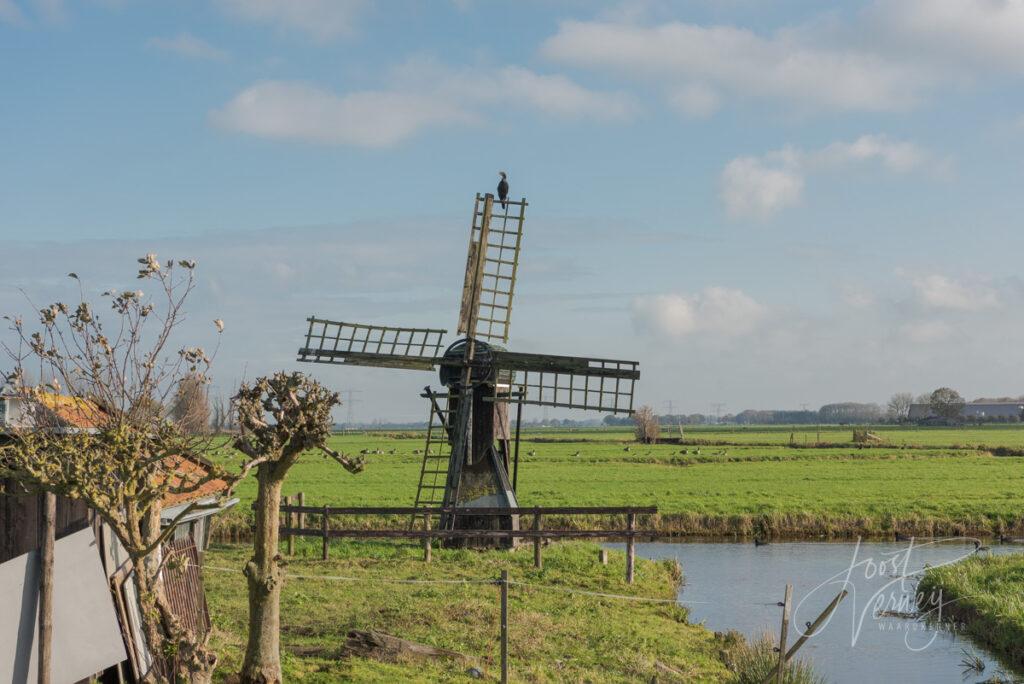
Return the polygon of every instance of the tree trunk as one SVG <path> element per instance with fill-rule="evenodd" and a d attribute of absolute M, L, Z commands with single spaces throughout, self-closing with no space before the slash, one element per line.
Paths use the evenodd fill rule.
<path fill-rule="evenodd" d="M 207 649 L 205 641 L 200 641 L 195 634 L 183 629 L 170 607 L 159 578 L 162 556 L 158 550 L 143 558 L 132 558 L 136 569 L 135 578 L 140 603 L 144 634 L 154 665 L 146 681 L 159 683 L 170 682 L 187 682 L 191 684 L 207 684 L 212 681 L 212 674 L 217 661 L 216 656 Z M 147 545 L 157 538 L 161 532 L 159 508 L 154 507 L 143 516 L 140 528 L 142 539 Z M 165 655 L 169 651 L 175 655 Z"/>
<path fill-rule="evenodd" d="M 283 579 L 283 573 L 278 552 L 280 495 L 284 478 L 277 475 L 276 463 L 264 463 L 257 467 L 258 490 L 255 514 L 254 555 L 245 568 L 249 592 L 249 631 L 247 648 L 240 679 L 247 684 L 279 684 L 282 680 L 280 661 L 280 592 Z"/>

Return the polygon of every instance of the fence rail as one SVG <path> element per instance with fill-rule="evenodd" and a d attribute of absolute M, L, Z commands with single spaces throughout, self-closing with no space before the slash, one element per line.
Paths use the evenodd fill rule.
<path fill-rule="evenodd" d="M 292 503 L 288 497 L 283 498 L 279 513 L 285 516 L 286 522 L 280 529 L 280 534 L 286 541 L 289 555 L 294 551 L 294 537 L 316 537 L 322 539 L 322 559 L 327 560 L 330 539 L 347 538 L 398 538 L 422 540 L 424 544 L 424 560 L 430 563 L 432 540 L 437 539 L 528 539 L 533 541 L 535 567 L 542 567 L 541 542 L 548 539 L 626 539 L 626 581 L 631 584 L 634 578 L 636 537 L 651 534 L 636 528 L 637 515 L 657 515 L 657 507 L 616 506 L 580 507 L 565 506 L 553 507 L 341 507 L 304 505 L 304 495 L 300 493 L 294 499 L 299 503 Z M 532 527 L 516 530 L 492 529 L 432 529 L 429 520 L 435 516 L 453 517 L 464 516 L 507 516 L 532 517 Z M 390 529 L 330 528 L 331 516 L 357 516 L 361 515 L 421 516 L 428 521 L 424 529 Z M 626 515 L 626 526 L 607 529 L 544 529 L 542 522 L 544 515 Z M 307 515 L 321 516 L 319 527 L 307 527 L 305 523 Z"/>

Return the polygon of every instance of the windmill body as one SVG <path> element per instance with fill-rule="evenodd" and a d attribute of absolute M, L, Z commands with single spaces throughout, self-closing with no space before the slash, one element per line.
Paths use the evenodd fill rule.
<path fill-rule="evenodd" d="M 507 201 L 504 208 L 489 194 L 476 196 L 458 324 L 459 339 L 443 349 L 444 329 L 408 328 L 349 323 L 309 317 L 305 345 L 298 350 L 298 361 L 439 371 L 440 391 L 426 387 L 423 394 L 430 406 L 427 441 L 414 505 L 418 508 L 444 507 L 449 508 L 516 508 L 519 504 L 515 494 L 518 472 L 518 438 L 523 404 L 632 414 L 633 392 L 639 373 L 637 362 L 582 357 L 516 353 L 500 346 L 507 343 L 527 201 Z M 461 514 L 442 517 L 441 525 L 447 529 L 517 529 L 517 516 L 477 516 Z M 487 538 L 478 538 L 483 544 L 497 543 Z"/>

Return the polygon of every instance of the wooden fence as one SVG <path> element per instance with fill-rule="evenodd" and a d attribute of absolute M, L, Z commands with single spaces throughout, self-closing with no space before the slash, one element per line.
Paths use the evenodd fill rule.
<path fill-rule="evenodd" d="M 425 561 L 430 562 L 433 540 L 460 539 L 533 539 L 535 568 L 542 568 L 542 542 L 547 539 L 625 539 L 626 545 L 626 583 L 633 583 L 635 564 L 635 538 L 651 534 L 637 528 L 637 515 L 656 515 L 657 507 L 446 507 L 320 507 L 304 505 L 304 494 L 299 494 L 292 500 L 284 497 L 280 510 L 286 521 L 280 532 L 290 554 L 294 552 L 294 536 L 319 537 L 322 541 L 322 559 L 327 560 L 330 538 L 398 538 L 423 540 Z M 429 523 L 434 517 L 447 518 L 460 516 L 518 516 L 521 522 L 524 518 L 533 518 L 530 529 L 507 530 L 499 529 L 439 529 Z M 332 528 L 329 520 L 334 516 L 364 516 L 422 516 L 428 523 L 421 529 L 384 529 Z M 543 518 L 551 515 L 626 516 L 626 528 L 584 529 L 544 529 Z M 306 515 L 320 516 L 320 526 L 306 527 Z"/>

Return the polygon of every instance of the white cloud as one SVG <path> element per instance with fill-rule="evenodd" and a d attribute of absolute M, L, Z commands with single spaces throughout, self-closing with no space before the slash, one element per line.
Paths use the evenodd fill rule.
<path fill-rule="evenodd" d="M 832 143 L 816 154 L 815 163 L 826 166 L 836 166 L 848 163 L 878 160 L 890 170 L 898 172 L 907 172 L 921 166 L 928 160 L 928 155 L 920 148 L 911 142 L 892 140 L 882 135 L 864 135 L 854 141 Z"/>
<path fill-rule="evenodd" d="M 64 0 L 33 0 L 36 11 L 45 22 L 52 24 L 63 24 L 67 19 L 67 15 Z"/>
<path fill-rule="evenodd" d="M 734 217 L 746 217 L 765 218 L 774 213 L 785 208 L 796 205 L 800 202 L 804 185 L 804 178 L 798 170 L 784 166 L 774 167 L 765 161 L 755 157 L 740 157 L 730 161 L 723 170 L 720 180 L 720 196 L 729 214 Z"/>
<path fill-rule="evenodd" d="M 738 218 L 743 217 L 766 218 L 780 210 L 800 204 L 808 173 L 839 169 L 854 164 L 876 161 L 893 172 L 904 173 L 926 167 L 932 172 L 948 169 L 948 160 L 936 160 L 926 151 L 911 142 L 894 140 L 882 135 L 864 135 L 851 142 L 834 142 L 820 149 L 807 151 L 792 147 L 770 152 L 760 157 L 746 156 L 736 158 L 727 163 L 720 176 L 720 197 L 729 215 Z"/>
<path fill-rule="evenodd" d="M 510 66 L 498 71 L 496 81 L 491 84 L 489 89 L 495 99 L 513 106 L 518 102 L 545 113 L 572 118 L 592 118 L 600 120 L 627 120 L 636 113 L 636 108 L 630 97 L 617 93 L 605 93 L 589 90 L 575 83 L 563 75 L 541 75 L 520 67 Z M 472 82 L 478 85 L 485 80 L 474 78 L 467 80 L 467 86 Z"/>
<path fill-rule="evenodd" d="M 365 0 L 216 0 L 227 13 L 245 20 L 272 25 L 305 33 L 318 41 L 326 41 L 336 38 L 349 35 L 353 32 L 356 19 L 366 4 Z"/>
<path fill-rule="evenodd" d="M 865 111 L 900 111 L 914 106 L 934 79 L 927 69 L 855 48 L 823 47 L 800 40 L 800 32 L 782 31 L 772 37 L 762 37 L 747 29 L 728 26 L 707 26 L 677 22 L 645 26 L 624 22 L 566 21 L 542 46 L 542 54 L 552 59 L 577 66 L 615 72 L 628 77 L 656 81 L 669 80 L 669 88 L 696 81 L 741 96 L 777 98 L 818 108 Z"/>
<path fill-rule="evenodd" d="M 704 84 L 692 83 L 669 89 L 666 95 L 669 105 L 675 110 L 687 116 L 695 118 L 706 118 L 715 113 L 720 107 L 721 99 L 718 93 Z"/>
<path fill-rule="evenodd" d="M 560 75 L 541 75 L 515 65 L 485 71 L 477 69 L 453 69 L 431 62 L 415 60 L 397 68 L 388 80 L 387 89 L 375 91 L 359 91 L 337 94 L 309 84 L 284 81 L 264 81 L 245 89 L 220 109 L 211 113 L 211 121 L 225 129 L 265 137 L 321 143 L 378 147 L 393 146 L 428 128 L 456 124 L 472 124 L 483 120 L 485 113 L 515 109 L 525 109 L 562 118 L 587 118 L 603 121 L 619 121 L 632 117 L 637 110 L 632 100 L 618 93 L 604 93 L 587 89 Z"/>
<path fill-rule="evenodd" d="M 185 57 L 194 59 L 222 61 L 228 58 L 227 52 L 214 46 L 200 38 L 186 32 L 183 32 L 172 38 L 155 37 L 148 40 L 147 45 L 156 49 L 176 54 Z"/>
<path fill-rule="evenodd" d="M 636 298 L 632 306 L 633 321 L 636 329 L 662 337 L 676 339 L 699 333 L 726 336 L 740 336 L 752 332 L 767 314 L 766 308 L 740 290 L 721 287 L 709 287 L 696 294 L 690 295 L 674 293 L 647 295 Z"/>
<path fill-rule="evenodd" d="M 898 329 L 901 336 L 905 337 L 908 341 L 919 344 L 928 344 L 945 340 L 952 334 L 953 330 L 948 323 L 938 320 L 922 320 L 918 321 L 912 321 L 902 324 Z"/>
<path fill-rule="evenodd" d="M 998 307 L 1000 302 L 997 290 L 984 282 L 970 282 L 958 280 L 939 274 L 931 274 L 912 279 L 912 284 L 921 303 L 930 308 L 973 311 Z"/>
<path fill-rule="evenodd" d="M 634 100 L 623 93 L 595 91 L 585 88 L 562 74 L 539 74 L 518 66 L 485 68 L 473 67 L 453 68 L 430 59 L 416 58 L 408 61 L 394 69 L 391 78 L 392 88 L 404 92 L 417 92 L 448 101 L 456 101 L 468 106 L 499 106 L 503 108 L 530 109 L 544 114 L 568 118 L 586 118 L 609 121 L 630 119 L 638 110 Z"/>
<path fill-rule="evenodd" d="M 974 66 L 1024 74 L 1024 3 L 1017 0 L 915 0 L 881 1 L 877 0 L 867 13 L 873 29 L 880 35 L 887 35 L 899 47 L 920 53 L 926 52 L 929 58 L 962 66 L 967 62 Z"/>
<path fill-rule="evenodd" d="M 427 127 L 471 122 L 474 116 L 455 104 L 440 99 L 408 93 L 380 91 L 367 91 L 337 95 L 310 85 L 292 82 L 266 81 L 245 89 L 220 109 L 211 113 L 211 120 L 217 125 L 229 130 L 267 138 L 292 139 L 308 142 L 373 147 L 384 147 L 396 144 Z"/>
<path fill-rule="evenodd" d="M 15 4 L 13 0 L 0 0 L 0 22 L 8 23 L 17 25 L 25 22 L 25 16 L 21 9 Z"/>

